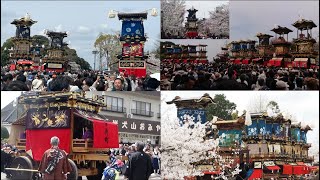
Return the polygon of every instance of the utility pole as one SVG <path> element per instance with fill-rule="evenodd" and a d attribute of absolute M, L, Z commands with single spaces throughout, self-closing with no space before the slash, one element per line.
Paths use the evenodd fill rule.
<path fill-rule="evenodd" d="M 91 52 L 94 54 L 94 72 L 96 69 L 96 55 L 98 52 L 96 49 Z"/>

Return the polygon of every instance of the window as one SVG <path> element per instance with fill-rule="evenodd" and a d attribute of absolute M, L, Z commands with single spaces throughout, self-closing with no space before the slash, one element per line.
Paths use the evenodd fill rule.
<path fill-rule="evenodd" d="M 137 101 L 133 101 L 131 112 L 133 114 L 147 116 L 153 116 L 153 112 L 151 110 L 151 103 Z"/>
<path fill-rule="evenodd" d="M 125 112 L 126 110 L 123 106 L 123 98 L 112 97 L 110 96 L 106 96 L 106 106 L 107 104 L 106 110 L 108 111 L 121 112 Z"/>

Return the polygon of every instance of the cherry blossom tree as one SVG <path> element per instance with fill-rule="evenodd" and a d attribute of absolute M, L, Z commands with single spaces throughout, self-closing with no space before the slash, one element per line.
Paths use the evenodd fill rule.
<path fill-rule="evenodd" d="M 234 164 L 234 160 L 224 160 L 218 153 L 219 138 L 215 139 L 205 139 L 206 133 L 206 124 L 194 123 L 189 121 L 182 125 L 179 122 L 178 118 L 172 118 L 172 114 L 170 109 L 167 104 L 163 104 L 162 113 L 163 120 L 162 121 L 161 139 L 162 155 L 161 161 L 162 171 L 161 169 L 162 179 L 183 179 L 189 176 L 202 176 L 203 172 L 196 168 L 195 164 L 202 161 L 213 161 L 212 171 L 220 169 L 221 173 L 218 178 L 227 179 L 233 179 L 235 175 L 239 173 L 240 171 L 238 167 L 230 170 L 229 173 L 226 173 L 227 165 Z"/>
<path fill-rule="evenodd" d="M 185 19 L 185 0 L 161 0 L 161 13 L 162 35 L 161 33 L 162 38 L 164 38 L 168 35 L 183 35 L 184 30 L 183 23 Z"/>
<path fill-rule="evenodd" d="M 209 14 L 210 14 L 209 18 L 205 19 L 201 26 L 199 26 L 199 32 L 203 34 L 225 37 L 229 37 L 229 4 L 223 4 L 223 5 L 216 7 L 215 11 L 210 11 Z"/>

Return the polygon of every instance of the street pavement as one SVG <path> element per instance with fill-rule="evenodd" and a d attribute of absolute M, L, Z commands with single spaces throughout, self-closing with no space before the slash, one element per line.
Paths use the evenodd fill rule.
<path fill-rule="evenodd" d="M 149 179 L 150 180 L 161 180 L 161 175 L 156 174 L 152 174 Z M 1 180 L 10 180 L 6 178 L 6 174 L 2 173 L 1 174 Z M 125 180 L 124 176 L 122 174 L 118 180 Z M 86 180 L 88 179 L 84 176 L 83 175 L 82 180 Z"/>

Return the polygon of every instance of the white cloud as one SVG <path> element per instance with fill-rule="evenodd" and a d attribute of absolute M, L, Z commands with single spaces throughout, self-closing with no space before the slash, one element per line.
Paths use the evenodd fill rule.
<path fill-rule="evenodd" d="M 61 32 L 62 32 L 63 26 L 62 28 L 62 24 L 57 25 L 59 26 L 54 27 L 54 31 Z"/>
<path fill-rule="evenodd" d="M 88 27 L 84 26 L 80 26 L 77 28 L 77 32 L 80 33 L 84 34 L 89 33 L 91 29 Z"/>
<path fill-rule="evenodd" d="M 100 28 L 103 29 L 108 29 L 108 24 L 100 24 Z"/>

